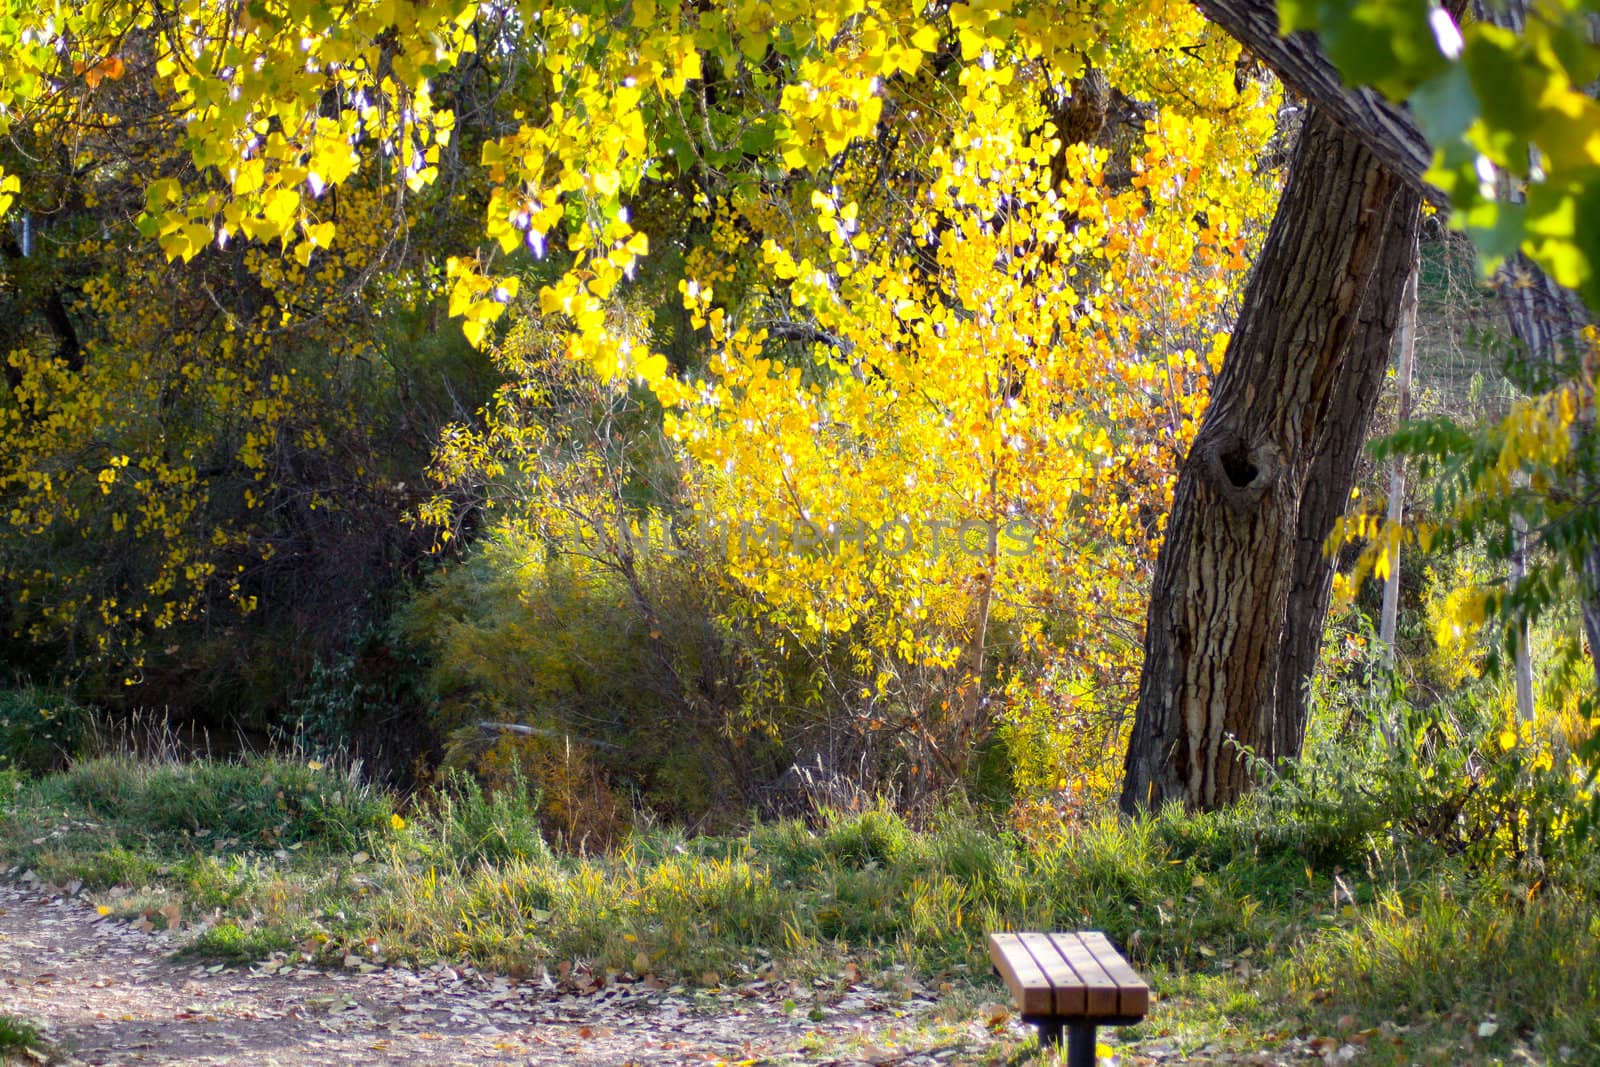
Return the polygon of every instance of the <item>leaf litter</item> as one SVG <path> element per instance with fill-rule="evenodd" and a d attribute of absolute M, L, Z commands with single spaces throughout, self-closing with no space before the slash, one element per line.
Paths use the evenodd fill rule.
<path fill-rule="evenodd" d="M 0 885 L 0 1010 L 32 1020 L 59 1052 L 58 1062 L 74 1064 L 262 1065 L 417 1064 L 597 1065 L 738 1064 L 963 1064 L 985 1059 L 999 1040 L 978 1019 L 946 1027 L 935 1024 L 938 996 L 914 984 L 892 993 L 859 982 L 809 984 L 772 976 L 736 984 L 717 975 L 716 989 L 699 989 L 648 976 L 615 975 L 569 961 L 525 981 L 482 973 L 467 964 L 381 965 L 356 956 L 345 970 L 313 965 L 295 952 L 247 967 L 177 961 L 172 955 L 192 932 L 174 907 L 122 919 L 56 887 L 24 876 L 22 885 Z"/>
<path fill-rule="evenodd" d="M 989 1001 L 955 1012 L 943 1010 L 949 985 L 936 991 L 909 979 L 893 990 L 873 987 L 853 961 L 833 980 L 798 981 L 771 969 L 740 980 L 707 971 L 696 988 L 648 972 L 643 954 L 634 960 L 638 974 L 599 971 L 582 961 L 563 961 L 527 980 L 487 974 L 465 964 L 406 965 L 350 954 L 340 969 L 314 963 L 310 952 L 280 952 L 252 966 L 184 962 L 172 956 L 195 931 L 173 904 L 125 917 L 78 896 L 81 885 L 55 887 L 26 872 L 13 884 L 0 884 L 0 1011 L 28 1019 L 51 1041 L 57 1063 L 92 1065 L 159 1064 L 189 1067 L 388 1064 L 635 1067 L 815 1064 L 821 1067 L 936 1067 L 948 1064 L 1059 1063 L 1026 1047 L 1033 1031 L 1005 1004 Z M 1344 1064 L 1360 1058 L 1366 1034 L 1347 1040 L 1283 1036 L 1269 1049 L 1174 1044 L 1159 1031 L 1117 1048 L 1107 1062 L 1124 1067 L 1173 1064 Z"/>

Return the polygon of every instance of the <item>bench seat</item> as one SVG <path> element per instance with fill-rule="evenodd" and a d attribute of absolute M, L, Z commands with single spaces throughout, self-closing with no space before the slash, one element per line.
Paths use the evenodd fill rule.
<path fill-rule="evenodd" d="M 1059 1043 L 1064 1025 L 1069 1034 L 1068 1067 L 1094 1067 L 1095 1029 L 1101 1025 L 1128 1025 L 1142 1020 L 1150 1004 L 1150 988 L 1101 932 L 991 933 L 987 938 L 989 953 L 995 969 L 1008 986 L 1025 1021 L 1039 1026 L 1043 1046 Z"/>

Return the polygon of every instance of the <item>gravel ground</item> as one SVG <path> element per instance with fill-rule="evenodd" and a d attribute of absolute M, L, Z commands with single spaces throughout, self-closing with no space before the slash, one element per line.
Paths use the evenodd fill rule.
<path fill-rule="evenodd" d="M 583 996 L 547 978 L 520 983 L 448 965 L 331 970 L 281 962 L 242 969 L 174 961 L 175 936 L 106 919 L 78 900 L 6 885 L 0 888 L 0 1011 L 28 1019 L 43 1030 L 67 1063 L 204 1065 L 375 1064 L 637 1065 L 698 1064 L 903 1064 L 914 1067 L 980 1061 L 996 1042 L 1016 1041 L 1019 1033 L 994 1034 L 979 1020 L 954 1025 L 935 1023 L 935 997 L 917 990 L 890 994 L 856 985 L 823 995 L 790 982 L 758 982 L 715 992 L 610 981 Z"/>

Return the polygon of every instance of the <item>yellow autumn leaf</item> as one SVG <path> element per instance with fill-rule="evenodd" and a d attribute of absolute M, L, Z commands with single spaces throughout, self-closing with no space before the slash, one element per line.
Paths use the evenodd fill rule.
<path fill-rule="evenodd" d="M 647 384 L 658 381 L 666 376 L 668 369 L 668 361 L 664 355 L 657 353 L 651 353 L 635 363 L 634 372 L 639 379 Z"/>
<path fill-rule="evenodd" d="M 301 198 L 293 189 L 279 188 L 272 191 L 267 197 L 262 209 L 261 215 L 273 228 L 273 236 L 281 235 L 290 229 L 299 210 Z"/>
<path fill-rule="evenodd" d="M 330 221 L 310 225 L 306 227 L 306 234 L 312 243 L 321 248 L 331 247 L 336 233 L 336 224 Z"/>
<path fill-rule="evenodd" d="M 263 187 L 265 176 L 265 161 L 258 157 L 242 161 L 238 166 L 233 181 L 234 194 L 238 196 L 245 196 L 258 191 Z"/>

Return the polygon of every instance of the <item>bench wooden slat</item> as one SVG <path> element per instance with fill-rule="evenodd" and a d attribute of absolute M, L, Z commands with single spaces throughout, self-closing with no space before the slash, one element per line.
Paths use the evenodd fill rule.
<path fill-rule="evenodd" d="M 1085 987 L 1080 977 L 1046 934 L 1040 933 L 1020 933 L 1019 937 L 1022 944 L 1028 950 L 1045 974 L 1054 990 L 1054 1010 L 1056 1014 L 1066 1016 L 1081 1016 L 1087 1013 Z"/>
<path fill-rule="evenodd" d="M 1050 980 L 1017 935 L 1011 933 L 992 933 L 987 936 L 989 952 L 992 962 L 1011 991 L 1022 1015 L 1047 1015 L 1052 1012 L 1054 1000 Z"/>
<path fill-rule="evenodd" d="M 1097 931 L 1044 933 L 1026 932 L 989 933 L 987 943 L 991 960 L 1009 988 L 1024 1019 L 1038 1026 L 1042 1047 L 1059 1046 L 1065 1029 L 1068 1040 L 1068 1061 L 1076 1066 L 1095 1062 L 1096 1028 L 1103 1025 L 1129 1025 L 1145 1017 L 1149 1007 L 1149 987 L 1105 936 Z"/>
<path fill-rule="evenodd" d="M 1056 933 L 1047 935 L 1082 981 L 1085 989 L 1086 1013 L 1090 1016 L 1112 1016 L 1118 1013 L 1118 993 L 1117 984 L 1098 963 L 1092 950 L 1073 933 Z"/>
<path fill-rule="evenodd" d="M 1091 950 L 1106 972 L 1117 983 L 1120 1013 L 1125 1016 L 1142 1016 L 1147 1014 L 1149 1006 L 1149 987 L 1100 931 L 1080 932 L 1079 939 Z"/>

